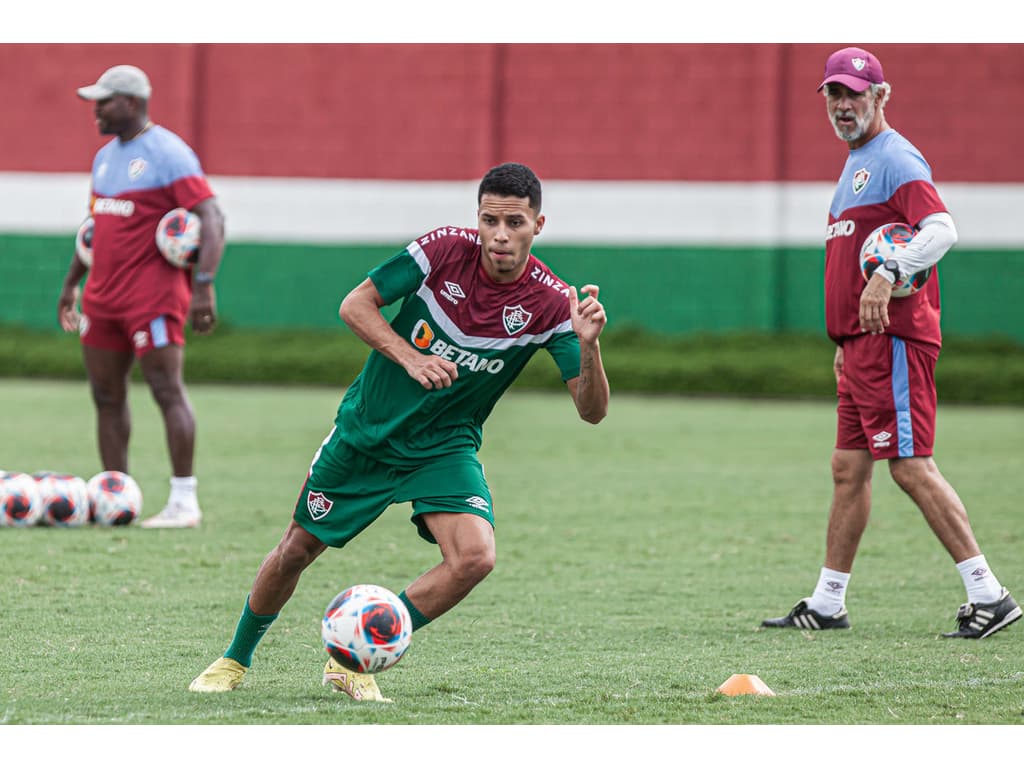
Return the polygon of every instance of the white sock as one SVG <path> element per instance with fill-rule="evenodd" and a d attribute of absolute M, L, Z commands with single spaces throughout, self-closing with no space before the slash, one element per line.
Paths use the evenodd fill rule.
<path fill-rule="evenodd" d="M 196 495 L 197 479 L 193 476 L 187 477 L 170 477 L 170 483 L 171 489 L 169 499 L 169 504 L 177 501 L 184 502 L 196 502 Z"/>
<path fill-rule="evenodd" d="M 967 603 L 988 603 L 996 601 L 1001 594 L 1002 586 L 990 569 L 984 555 L 979 555 L 956 564 L 967 592 Z"/>
<path fill-rule="evenodd" d="M 817 585 L 811 597 L 808 601 L 808 607 L 822 615 L 830 617 L 840 612 L 844 608 L 846 590 L 851 574 L 833 570 L 822 567 Z"/>

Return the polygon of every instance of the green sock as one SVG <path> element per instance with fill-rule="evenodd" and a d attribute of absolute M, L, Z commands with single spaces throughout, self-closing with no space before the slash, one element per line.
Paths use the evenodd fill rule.
<path fill-rule="evenodd" d="M 431 622 L 431 620 L 423 615 L 412 603 L 403 589 L 399 596 L 400 600 L 404 603 L 408 610 L 412 619 L 413 625 L 412 629 L 415 631 Z"/>
<path fill-rule="evenodd" d="M 247 597 L 243 611 L 236 628 L 232 643 L 224 653 L 225 657 L 231 658 L 246 667 L 250 667 L 252 663 L 252 657 L 256 646 L 279 614 L 265 615 L 254 614 L 250 609 Z"/>

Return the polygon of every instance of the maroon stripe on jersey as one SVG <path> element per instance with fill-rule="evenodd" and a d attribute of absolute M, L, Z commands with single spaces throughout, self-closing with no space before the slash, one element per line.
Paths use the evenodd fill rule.
<path fill-rule="evenodd" d="M 475 236 L 471 240 L 459 235 L 448 234 L 437 238 L 420 238 L 417 242 L 431 266 L 424 285 L 432 291 L 437 304 L 464 335 L 491 338 L 511 338 L 544 333 L 569 319 L 568 285 L 550 270 L 548 266 L 531 254 L 524 274 L 514 283 L 495 283 L 485 272 L 480 263 L 481 248 Z M 476 230 L 462 230 L 469 235 L 477 236 Z"/>

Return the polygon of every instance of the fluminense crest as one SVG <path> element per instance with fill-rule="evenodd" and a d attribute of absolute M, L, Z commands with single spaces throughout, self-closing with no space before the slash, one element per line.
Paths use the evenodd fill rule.
<path fill-rule="evenodd" d="M 313 520 L 318 520 L 322 518 L 330 511 L 333 506 L 333 502 L 320 492 L 314 492 L 310 491 L 307 495 L 307 508 Z"/>
<path fill-rule="evenodd" d="M 510 336 L 515 334 L 523 330 L 532 318 L 532 313 L 525 310 L 521 304 L 513 306 L 504 306 L 502 317 L 505 329 Z"/>
<path fill-rule="evenodd" d="M 859 194 L 866 186 L 870 178 L 871 174 L 866 168 L 862 168 L 855 172 L 852 182 L 852 186 L 854 194 Z"/>

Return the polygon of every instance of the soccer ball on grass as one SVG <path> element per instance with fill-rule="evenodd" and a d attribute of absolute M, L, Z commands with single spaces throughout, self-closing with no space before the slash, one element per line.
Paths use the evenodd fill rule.
<path fill-rule="evenodd" d="M 40 472 L 35 474 L 42 512 L 40 522 L 44 525 L 60 527 L 79 527 L 89 523 L 89 498 L 85 480 L 75 475 L 49 472 Z"/>
<path fill-rule="evenodd" d="M 321 636 L 326 650 L 334 660 L 350 671 L 371 674 L 383 671 L 397 664 L 409 647 L 412 631 L 412 621 L 407 608 L 395 594 L 380 586 L 363 584 L 350 587 L 337 595 L 327 607 L 322 620 Z"/>
<path fill-rule="evenodd" d="M 877 228 L 865 240 L 860 253 L 861 270 L 865 280 L 869 280 L 875 271 L 889 259 L 898 259 L 900 253 L 917 233 L 916 228 L 904 223 L 890 223 Z M 934 271 L 934 267 L 930 267 L 893 283 L 892 298 L 901 298 L 917 293 L 924 285 Z"/>
<path fill-rule="evenodd" d="M 175 208 L 164 215 L 157 226 L 155 237 L 157 248 L 169 263 L 180 268 L 187 268 L 197 262 L 200 237 L 201 221 L 196 214 L 184 208 Z"/>
<path fill-rule="evenodd" d="M 103 471 L 93 476 L 87 483 L 91 520 L 100 526 L 112 526 L 129 525 L 137 519 L 141 513 L 143 501 L 141 490 L 136 481 L 128 474 L 118 471 Z"/>
<path fill-rule="evenodd" d="M 36 480 L 29 474 L 18 472 L 4 472 L 0 482 L 0 526 L 27 527 L 37 524 L 42 516 L 42 507 Z"/>

